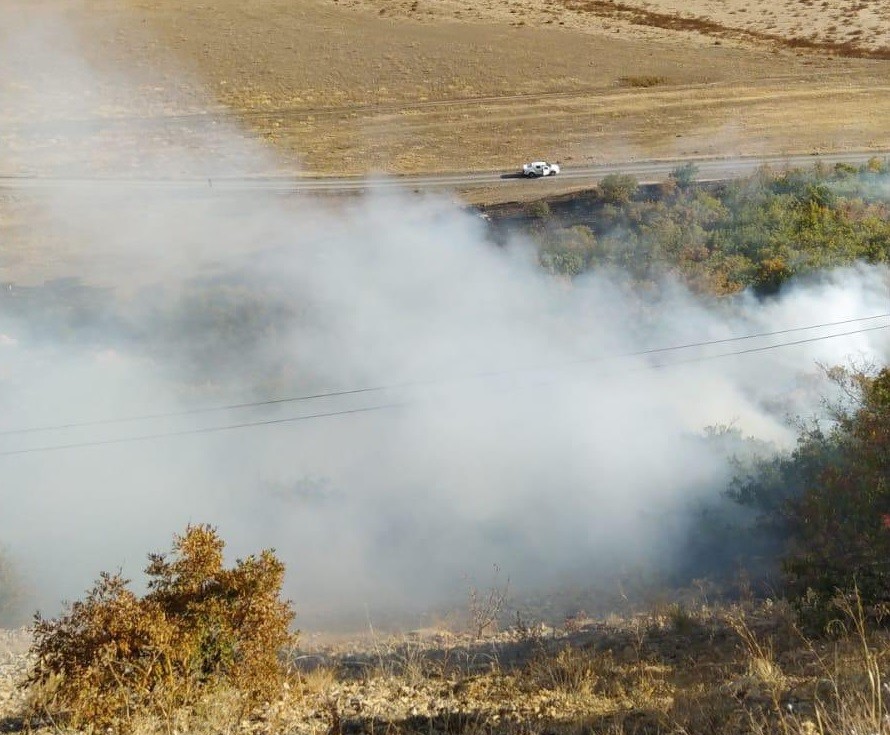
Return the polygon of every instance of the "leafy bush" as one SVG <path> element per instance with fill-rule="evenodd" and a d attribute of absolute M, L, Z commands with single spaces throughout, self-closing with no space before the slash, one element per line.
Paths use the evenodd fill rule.
<path fill-rule="evenodd" d="M 751 287 L 763 296 L 777 292 L 789 278 L 858 261 L 877 263 L 890 261 L 890 207 L 886 200 L 888 164 L 877 159 L 859 169 L 818 167 L 776 173 L 762 171 L 751 177 L 727 183 L 691 186 L 696 174 L 694 164 L 678 167 L 662 185 L 649 189 L 645 200 L 638 196 L 638 184 L 632 176 L 610 175 L 601 180 L 596 199 L 575 201 L 571 207 L 555 205 L 545 228 L 538 219 L 528 228 L 541 244 L 543 265 L 553 273 L 572 273 L 599 267 L 622 268 L 639 286 L 659 282 L 667 272 L 680 278 L 694 291 L 722 295 Z M 598 245 L 583 254 L 553 247 L 553 232 L 571 230 L 573 226 L 589 227 Z"/>
<path fill-rule="evenodd" d="M 793 271 L 783 258 L 779 257 L 773 257 L 762 260 L 757 268 L 753 283 L 754 288 L 759 294 L 767 295 L 776 293 L 784 282 L 792 275 Z"/>
<path fill-rule="evenodd" d="M 699 171 L 698 167 L 693 163 L 689 162 L 676 168 L 670 173 L 670 178 L 674 180 L 679 188 L 683 189 L 688 188 L 696 181 Z"/>
<path fill-rule="evenodd" d="M 626 204 L 631 201 L 637 192 L 639 187 L 637 180 L 633 176 L 622 174 L 611 174 L 606 176 L 600 181 L 599 186 L 600 195 L 603 201 L 612 204 Z"/>
<path fill-rule="evenodd" d="M 146 572 L 150 579 L 146 596 L 140 598 L 128 589 L 128 582 L 118 574 L 103 573 L 85 599 L 74 603 L 59 619 L 47 620 L 37 617 L 32 648 L 35 663 L 27 681 L 34 693 L 32 714 L 77 727 L 86 725 L 123 730 L 138 715 L 156 716 L 169 723 L 178 711 L 223 688 L 236 691 L 246 711 L 278 694 L 283 674 L 279 659 L 280 650 L 293 640 L 288 628 L 294 616 L 290 603 L 279 600 L 285 566 L 269 551 L 237 561 L 232 569 L 223 568 L 223 542 L 211 526 L 189 526 L 183 536 L 175 536 L 171 554 L 151 554 Z"/>
<path fill-rule="evenodd" d="M 541 236 L 544 240 L 539 257 L 541 265 L 551 273 L 569 276 L 576 276 L 586 270 L 597 253 L 597 241 L 591 230 L 583 225 L 550 231 Z"/>
<path fill-rule="evenodd" d="M 851 407 L 836 410 L 836 426 L 831 435 L 832 461 L 819 473 L 818 480 L 791 502 L 790 527 L 791 545 L 785 561 L 788 590 L 795 600 L 804 601 L 817 613 L 825 609 L 838 594 L 858 593 L 864 605 L 878 616 L 884 615 L 890 602 L 890 369 L 886 368 L 873 377 L 860 372 L 835 371 L 835 377 L 855 403 Z"/>
<path fill-rule="evenodd" d="M 831 376 L 841 388 L 846 402 L 833 406 L 831 428 L 810 427 L 802 433 L 794 453 L 761 461 L 752 472 L 735 484 L 733 495 L 740 503 L 759 509 L 762 526 L 768 526 L 787 540 L 783 553 L 784 584 L 787 594 L 809 627 L 823 630 L 835 615 L 834 599 L 855 593 L 875 619 L 885 617 L 890 601 L 890 369 L 884 368 L 875 374 L 839 369 L 831 370 Z"/>
<path fill-rule="evenodd" d="M 887 174 L 890 167 L 887 160 L 876 156 L 869 159 L 865 167 L 868 173 L 880 175 Z"/>
<path fill-rule="evenodd" d="M 551 216 L 551 209 L 548 203 L 542 200 L 538 200 L 530 204 L 528 208 L 528 214 L 535 219 L 547 221 Z"/>

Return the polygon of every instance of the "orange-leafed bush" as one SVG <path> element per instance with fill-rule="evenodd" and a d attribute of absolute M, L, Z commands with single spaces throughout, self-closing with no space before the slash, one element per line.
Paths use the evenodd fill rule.
<path fill-rule="evenodd" d="M 213 527 L 189 526 L 184 535 L 175 537 L 171 553 L 149 555 L 147 595 L 138 598 L 119 574 L 103 573 L 85 599 L 72 604 L 60 618 L 36 620 L 32 652 L 36 660 L 27 682 L 32 689 L 32 714 L 76 727 L 85 725 L 126 729 L 135 716 L 154 716 L 171 723 L 176 714 L 219 688 L 237 692 L 246 710 L 277 697 L 282 681 L 281 650 L 293 640 L 289 628 L 294 615 L 290 603 L 280 599 L 285 567 L 270 550 L 236 562 L 232 568 L 223 567 L 224 543 Z"/>

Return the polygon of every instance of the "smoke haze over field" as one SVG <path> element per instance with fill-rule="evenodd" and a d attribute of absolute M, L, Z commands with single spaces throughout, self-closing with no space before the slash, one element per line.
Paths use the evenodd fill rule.
<path fill-rule="evenodd" d="M 373 194 L 337 206 L 258 192 L 207 193 L 84 186 L 41 193 L 18 230 L 0 227 L 0 268 L 14 276 L 5 251 L 33 242 L 27 257 L 48 258 L 48 243 L 61 244 L 53 257 L 86 285 L 50 284 L 0 300 L 0 431 L 181 411 L 190 408 L 365 387 L 389 389 L 260 407 L 0 436 L 0 451 L 85 443 L 385 406 L 382 410 L 234 430 L 0 457 L 0 539 L 24 564 L 43 606 L 53 612 L 61 598 L 78 598 L 100 570 L 119 566 L 137 577 L 148 552 L 162 547 L 189 522 L 216 523 L 235 556 L 273 545 L 289 566 L 288 592 L 315 625 L 324 625 L 324 610 L 418 609 L 462 595 L 465 575 L 485 578 L 494 563 L 526 589 L 573 577 L 585 581 L 618 565 L 669 565 L 685 531 L 684 511 L 694 499 L 715 497 L 727 478 L 727 458 L 699 436 L 707 425 L 733 422 L 745 433 L 785 444 L 792 439 L 783 416 L 818 409 L 815 361 L 834 365 L 851 356 L 887 360 L 890 344 L 886 330 L 655 370 L 653 365 L 782 342 L 780 337 L 652 356 L 614 358 L 629 352 L 886 313 L 887 269 L 861 267 L 835 272 L 762 303 L 749 295 L 717 303 L 698 300 L 667 282 L 655 301 L 643 302 L 614 274 L 594 273 L 567 285 L 544 274 L 523 242 L 499 249 L 486 240 L 483 222 L 443 198 Z M 32 27 L 26 45 L 4 36 L 3 68 L 16 70 L 0 87 L 0 109 L 47 110 L 59 121 L 98 114 L 107 71 L 81 59 L 74 39 L 46 44 Z M 134 135 L 121 155 L 147 162 L 154 175 L 237 176 L 276 166 L 269 153 L 240 137 L 234 127 L 215 133 L 213 150 Z M 66 142 L 66 174 L 116 154 L 88 135 L 73 135 Z M 14 152 L 14 165 L 51 173 L 53 154 L 23 145 Z M 788 336 L 795 340 L 873 325 L 864 323 Z M 22 61 L 22 54 L 41 58 L 39 74 Z M 12 164 L 0 149 L 0 170 Z"/>

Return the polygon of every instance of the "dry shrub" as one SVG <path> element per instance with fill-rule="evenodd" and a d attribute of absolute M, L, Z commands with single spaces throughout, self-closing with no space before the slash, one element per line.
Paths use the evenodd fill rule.
<path fill-rule="evenodd" d="M 767 684 L 781 684 L 784 678 L 776 662 L 773 642 L 771 638 L 762 639 L 750 626 L 744 614 L 731 614 L 726 621 L 742 641 L 749 675 Z"/>
<path fill-rule="evenodd" d="M 694 613 L 681 603 L 677 602 L 669 605 L 666 612 L 668 622 L 672 630 L 679 636 L 689 636 L 702 629 L 701 623 Z"/>
<path fill-rule="evenodd" d="M 305 670 L 295 670 L 293 678 L 293 686 L 296 691 L 296 695 L 302 698 L 313 696 L 321 696 L 333 689 L 338 680 L 337 671 L 333 666 L 325 665 L 321 665 Z"/>
<path fill-rule="evenodd" d="M 32 693 L 31 715 L 77 727 L 88 726 L 129 730 L 135 718 L 158 718 L 172 726 L 185 708 L 192 707 L 216 693 L 236 694 L 243 714 L 278 695 L 284 675 L 278 652 L 294 639 L 288 630 L 293 617 L 291 603 L 279 600 L 285 567 L 270 550 L 238 561 L 232 569 L 223 568 L 223 541 L 210 526 L 189 526 L 183 536 L 175 536 L 171 554 L 151 554 L 146 572 L 150 579 L 146 596 L 140 598 L 128 589 L 128 582 L 118 574 L 103 573 L 85 599 L 72 604 L 64 615 L 51 621 L 37 617 L 32 648 L 35 663 L 27 681 Z"/>
<path fill-rule="evenodd" d="M 507 605 L 509 594 L 510 579 L 508 577 L 503 585 L 499 584 L 498 579 L 501 569 L 495 564 L 491 584 L 487 590 L 479 590 L 476 586 L 471 586 L 468 591 L 468 607 L 471 629 L 476 639 L 481 639 L 487 632 L 496 630 Z"/>
<path fill-rule="evenodd" d="M 554 653 L 543 651 L 529 663 L 529 672 L 534 685 L 547 690 L 568 694 L 581 695 L 589 694 L 603 685 L 608 680 L 616 676 L 616 665 L 611 653 L 598 653 L 569 646 Z"/>
<path fill-rule="evenodd" d="M 654 75 L 633 75 L 629 76 L 623 76 L 619 78 L 619 83 L 623 86 L 641 88 L 647 88 L 661 85 L 667 83 L 668 79 L 664 76 Z"/>

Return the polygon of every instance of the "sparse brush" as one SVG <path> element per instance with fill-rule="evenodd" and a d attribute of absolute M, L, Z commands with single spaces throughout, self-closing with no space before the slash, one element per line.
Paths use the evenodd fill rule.
<path fill-rule="evenodd" d="M 641 88 L 647 88 L 664 84 L 668 81 L 667 77 L 659 75 L 631 75 L 629 76 L 623 76 L 619 78 L 619 83 L 623 86 Z"/>
<path fill-rule="evenodd" d="M 532 683 L 542 688 L 567 694 L 582 695 L 590 693 L 601 679 L 610 675 L 615 670 L 615 664 L 611 654 L 599 654 L 569 646 L 561 649 L 555 655 L 543 651 L 530 662 L 529 669 Z"/>
<path fill-rule="evenodd" d="M 781 669 L 772 656 L 753 655 L 747 660 L 749 677 L 761 683 L 772 690 L 777 690 L 785 684 L 786 678 Z"/>
<path fill-rule="evenodd" d="M 870 626 L 870 618 L 858 589 L 854 588 L 853 592 L 837 598 L 834 603 L 843 617 L 838 623 L 844 633 L 855 644 L 855 654 L 842 671 L 840 665 L 845 658 L 836 657 L 835 670 L 832 674 L 833 690 L 837 701 L 827 706 L 822 705 L 818 712 L 825 722 L 854 720 L 865 725 L 866 729 L 856 731 L 881 733 L 890 731 L 890 715 L 887 704 L 887 697 L 890 684 L 884 681 L 880 652 L 874 641 L 874 634 Z M 855 731 L 845 726 L 847 732 Z M 886 638 L 883 642 L 886 648 Z"/>
<path fill-rule="evenodd" d="M 491 584 L 487 590 L 480 591 L 477 587 L 471 586 L 468 591 L 468 609 L 472 631 L 476 638 L 480 639 L 488 632 L 496 630 L 505 611 L 509 597 L 510 580 L 508 577 L 502 586 L 498 580 L 500 568 L 495 564 Z"/>
<path fill-rule="evenodd" d="M 442 662 L 433 659 L 428 649 L 422 642 L 408 638 L 383 643 L 375 641 L 375 651 L 377 659 L 377 665 L 373 673 L 384 678 L 402 679 L 411 684 L 416 684 L 434 675 L 440 674 L 443 666 Z"/>
<path fill-rule="evenodd" d="M 668 609 L 668 620 L 673 630 L 679 635 L 689 635 L 696 631 L 700 626 L 698 621 L 695 616 L 687 607 L 680 603 L 674 603 Z"/>
<path fill-rule="evenodd" d="M 304 671 L 300 670 L 294 672 L 290 678 L 291 682 L 290 686 L 297 696 L 304 697 L 320 694 L 331 690 L 337 681 L 337 673 L 334 667 L 326 665 L 320 665 Z"/>

